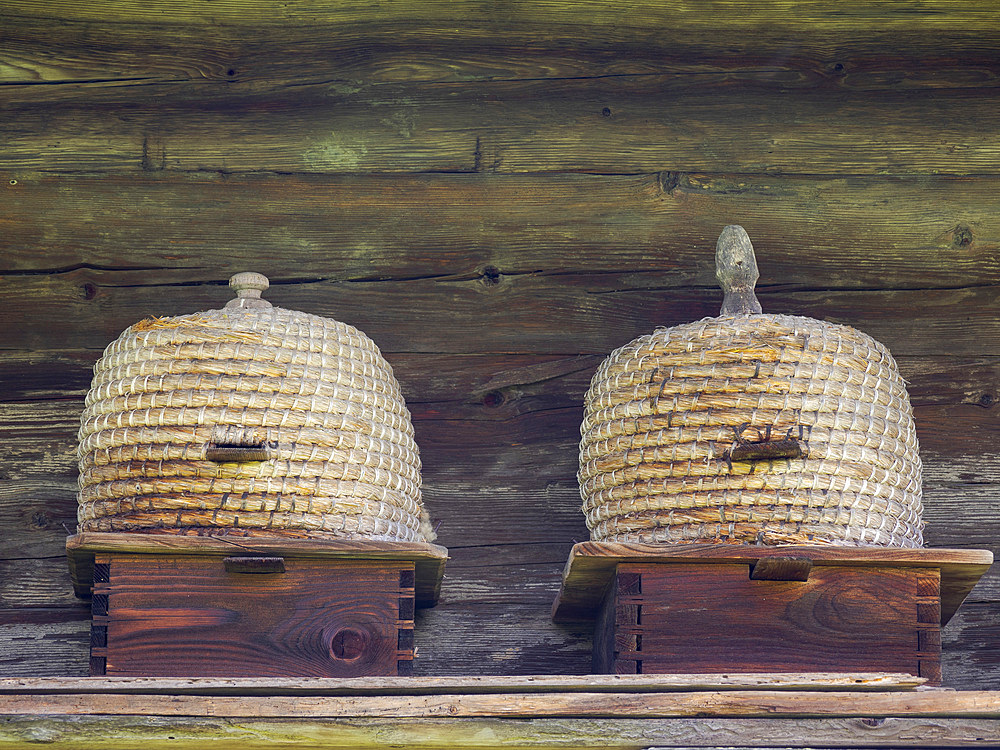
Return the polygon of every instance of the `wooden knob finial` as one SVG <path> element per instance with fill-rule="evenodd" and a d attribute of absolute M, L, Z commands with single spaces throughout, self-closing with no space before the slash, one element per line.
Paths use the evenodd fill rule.
<path fill-rule="evenodd" d="M 755 295 L 754 288 L 759 277 L 759 273 L 752 245 L 746 231 L 740 225 L 729 225 L 723 229 L 717 242 L 716 253 L 717 278 L 725 294 L 720 315 L 745 315 L 762 313 L 762 308 Z"/>
<path fill-rule="evenodd" d="M 266 276 L 255 272 L 241 272 L 232 276 L 229 281 L 229 286 L 235 290 L 238 297 L 227 303 L 226 308 L 241 308 L 262 309 L 272 307 L 271 303 L 261 298 L 261 293 L 269 287 L 269 281 Z"/>

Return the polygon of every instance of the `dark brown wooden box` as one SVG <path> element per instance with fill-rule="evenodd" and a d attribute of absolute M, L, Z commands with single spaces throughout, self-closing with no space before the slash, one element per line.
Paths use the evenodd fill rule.
<path fill-rule="evenodd" d="M 80 534 L 66 543 L 78 595 L 92 594 L 91 675 L 214 677 L 350 677 L 411 674 L 412 669 L 414 608 L 435 604 L 447 550 L 433 545 L 401 543 L 242 539 L 237 544 L 212 538 L 114 534 Z"/>
<path fill-rule="evenodd" d="M 686 545 L 666 546 L 583 543 L 574 547 L 553 615 L 556 620 L 595 618 L 593 666 L 597 673 L 860 672 L 906 673 L 926 678 L 931 685 L 941 683 L 941 629 L 992 561 L 991 552 L 978 550 L 918 550 L 810 547 L 759 547 L 720 545 Z"/>

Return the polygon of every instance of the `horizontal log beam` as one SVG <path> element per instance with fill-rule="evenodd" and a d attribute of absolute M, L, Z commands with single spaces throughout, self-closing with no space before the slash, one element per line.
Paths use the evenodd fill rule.
<path fill-rule="evenodd" d="M 755 4 L 753 13 L 734 12 L 731 4 L 704 1 L 695 5 L 651 0 L 631 3 L 623 15 L 620 3 L 525 2 L 503 7 L 471 0 L 435 3 L 395 2 L 346 4 L 332 1 L 280 6 L 265 2 L 215 2 L 208 8 L 186 3 L 124 6 L 104 0 L 82 6 L 56 1 L 40 6 L 29 0 L 5 3 L 5 45 L 0 54 L 0 80 L 6 83 L 39 83 L 111 81 L 141 83 L 183 80 L 256 81 L 282 79 L 297 83 L 338 79 L 348 82 L 443 81 L 633 75 L 660 72 L 703 74 L 716 71 L 739 72 L 766 80 L 807 85 L 824 81 L 848 88 L 903 85 L 910 87 L 980 86 L 997 78 L 994 39 L 998 29 L 996 16 L 980 3 L 923 2 L 924 12 L 860 2 L 833 5 L 787 0 Z M 165 56 L 161 40 L 170 38 L 170 54 Z"/>
<path fill-rule="evenodd" d="M 619 176 L 569 175 L 364 175 L 360 176 L 188 175 L 162 173 L 86 176 L 25 173 L 4 184 L 0 273 L 52 276 L 50 292 L 58 290 L 58 277 L 76 269 L 106 271 L 107 285 L 169 285 L 178 297 L 198 293 L 197 284 L 225 282 L 231 274 L 252 267 L 272 277 L 271 296 L 281 296 L 284 285 L 310 281 L 437 280 L 501 284 L 508 277 L 530 274 L 609 274 L 636 289 L 716 288 L 714 245 L 723 224 L 737 222 L 749 231 L 761 269 L 760 287 L 850 289 L 952 288 L 1000 283 L 999 178 L 906 177 L 897 179 L 677 173 Z M 80 279 L 68 298 L 94 299 L 104 293 L 101 277 Z M 281 260 L 293 252 L 294 266 Z"/>
<path fill-rule="evenodd" d="M 552 693 L 653 693 L 732 690 L 845 691 L 882 691 L 911 690 L 925 683 L 926 679 L 903 673 L 875 673 L 751 673 L 720 675 L 698 674 L 551 676 L 468 676 L 322 678 L 187 678 L 137 677 L 45 678 L 0 678 L 0 694 L 22 696 L 37 695 L 100 694 L 239 696 L 387 696 Z"/>
<path fill-rule="evenodd" d="M 52 750 L 192 750 L 210 745 L 215 750 L 269 750 L 273 747 L 348 750 L 402 746 L 428 750 L 446 748 L 473 750 L 503 747 L 512 750 L 539 750 L 546 748 L 641 750 L 657 747 L 683 747 L 773 750 L 795 748 L 947 747 L 978 746 L 996 737 L 1000 727 L 996 719 L 908 718 L 879 717 L 836 719 L 764 718 L 631 719 L 589 718 L 548 719 L 490 718 L 367 719 L 363 718 L 303 720 L 215 717 L 11 716 L 0 725 L 0 747 L 36 747 L 40 737 Z"/>
<path fill-rule="evenodd" d="M 932 717 L 1000 719 L 1000 694 L 996 691 L 964 691 L 936 690 L 889 692 L 861 692 L 758 690 L 735 690 L 688 692 L 534 692 L 377 695 L 206 695 L 105 692 L 97 689 L 79 693 L 5 693 L 1 715 L 36 715 L 85 716 L 97 714 L 120 716 L 205 716 L 238 718 L 381 718 L 388 719 L 450 717 L 573 718 L 658 718 L 699 716 L 753 718 L 782 716 L 841 717 Z"/>
<path fill-rule="evenodd" d="M 259 89 L 256 85 L 196 81 L 135 86 L 106 85 L 21 87 L 7 94 L 6 116 L 0 126 L 0 171 L 18 172 L 268 172 L 328 174 L 455 172 L 524 173 L 559 172 L 626 174 L 658 171 L 851 175 L 995 175 L 1000 173 L 1000 148 L 991 136 L 1000 126 L 1000 115 L 990 88 L 924 89 L 893 88 L 878 93 L 831 91 L 823 87 L 776 87 L 768 80 L 735 80 L 728 75 L 678 77 L 670 75 L 550 80 L 396 84 L 365 88 L 339 82 Z"/>

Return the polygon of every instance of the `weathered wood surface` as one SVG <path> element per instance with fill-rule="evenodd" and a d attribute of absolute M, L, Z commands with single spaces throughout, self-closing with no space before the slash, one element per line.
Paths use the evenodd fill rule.
<path fill-rule="evenodd" d="M 5 253 L 3 272 L 53 276 L 79 269 L 108 274 L 78 279 L 78 289 L 66 296 L 92 302 L 123 286 L 222 283 L 244 267 L 260 268 L 273 282 L 267 296 L 284 294 L 281 285 L 315 281 L 403 281 L 432 277 L 443 282 L 492 281 L 528 274 L 622 274 L 631 289 L 701 287 L 718 290 L 712 252 L 724 218 L 738 219 L 754 237 L 764 288 L 854 290 L 995 286 L 1000 283 L 999 232 L 993 218 L 1000 210 L 994 179 L 938 176 L 851 177 L 669 172 L 635 175 L 533 174 L 297 175 L 142 172 L 137 169 L 124 174 L 54 174 L 30 172 L 0 182 L 5 210 L 0 219 L 10 247 L 31 247 L 35 252 Z M 217 289 L 187 289 L 207 305 L 219 304 Z M 281 262 L 281 253 L 294 253 L 296 267 Z M 97 287 L 89 292 L 81 287 L 89 280 Z"/>
<path fill-rule="evenodd" d="M 110 573 L 94 583 L 94 608 L 90 660 L 92 674 L 129 676 L 316 677 L 327 678 L 411 674 L 413 654 L 413 561 L 351 561 L 288 558 L 281 573 L 234 575 L 219 557 L 114 553 L 95 557 Z"/>
<path fill-rule="evenodd" d="M 680 171 L 744 172 L 810 174 L 992 174 L 1000 152 L 992 134 L 1000 125 L 1000 114 L 980 89 L 894 89 L 846 94 L 810 84 L 787 88 L 721 74 L 679 78 L 675 75 L 522 81 L 386 84 L 373 91 L 337 83 L 268 86 L 197 82 L 83 88 L 75 98 L 66 86 L 39 93 L 16 90 L 8 96 L 6 127 L 0 129 L 8 146 L 0 155 L 0 171 L 50 172 L 162 170 L 196 172 L 400 173 L 433 171 L 513 173 L 559 171 L 620 174 L 658 171 L 665 163 Z M 704 131 L 713 132 L 713 148 L 704 148 Z M 956 143 L 962 150 L 962 160 L 955 159 Z"/>
<path fill-rule="evenodd" d="M 742 671 L 848 670 L 869 669 L 906 672 L 927 678 L 933 686 L 941 683 L 938 571 L 933 569 L 817 566 L 807 581 L 760 581 L 749 578 L 747 565 L 734 560 L 718 564 L 693 561 L 680 565 L 650 564 L 638 560 L 616 566 L 616 585 L 604 606 L 614 611 L 614 618 L 599 618 L 595 627 L 595 666 L 609 673 L 724 673 L 733 668 Z"/>
<path fill-rule="evenodd" d="M 555 619 L 594 618 L 604 592 L 620 564 L 685 565 L 720 565 L 739 564 L 744 570 L 756 562 L 796 558 L 811 562 L 818 569 L 810 571 L 809 575 L 821 568 L 878 568 L 887 572 L 893 569 L 920 569 L 940 571 L 941 623 L 945 625 L 993 562 L 993 553 L 988 550 L 964 549 L 912 549 L 802 545 L 789 545 L 778 547 L 708 544 L 661 545 L 604 542 L 580 542 L 570 552 L 561 589 L 553 610 Z M 801 580 L 791 578 L 773 580 Z"/>
<path fill-rule="evenodd" d="M 268 750 L 275 748 L 358 750 L 389 747 L 412 747 L 424 750 L 509 748 L 513 750 L 567 749 L 626 750 L 718 748 L 722 750 L 797 748 L 914 748 L 988 747 L 997 743 L 1000 724 L 996 719 L 917 718 L 876 717 L 815 719 L 795 718 L 707 718 L 633 719 L 584 718 L 534 719 L 512 718 L 425 718 L 409 719 L 365 718 L 275 719 L 199 716 L 18 716 L 6 717 L 0 727 L 0 747 L 36 749 L 41 741 L 54 750 L 194 750 L 208 745 L 219 750 Z"/>
<path fill-rule="evenodd" d="M 669 71 L 699 73 L 718 68 L 750 70 L 764 80 L 834 78 L 848 87 L 918 85 L 933 87 L 984 86 L 996 81 L 994 36 L 998 21 L 988 2 L 949 3 L 945 13 L 938 2 L 924 2 L 905 9 L 858 0 L 836 4 L 774 0 L 756 4 L 752 14 L 724 2 L 687 3 L 637 0 L 624 13 L 618 0 L 586 3 L 532 1 L 511 5 L 477 2 L 392 2 L 343 4 L 334 0 L 276 6 L 267 0 L 222 0 L 207 7 L 182 1 L 124 5 L 107 0 L 80 5 L 63 0 L 39 6 L 31 0 L 7 0 L 4 10 L 10 19 L 2 71 L 4 82 L 172 81 L 198 79 L 220 81 L 274 79 L 393 82 L 617 76 Z M 164 54 L 161 39 L 170 36 L 170 54 Z M 114 45 L 101 37 L 113 30 Z M 208 25 L 213 44 L 205 43 Z"/>
<path fill-rule="evenodd" d="M 123 693 L 147 695 L 223 695 L 244 696 L 267 695 L 366 695 L 499 694 L 573 692 L 627 692 L 631 693 L 742 690 L 886 691 L 915 689 L 927 681 L 906 673 L 734 673 L 714 674 L 544 676 L 379 677 L 335 678 L 166 678 L 162 677 L 0 678 L 0 694 L 53 694 Z"/>
<path fill-rule="evenodd" d="M 320 4 L 315 8 L 277 11 L 268 5 L 216 4 L 201 11 L 184 2 L 122 12 L 99 2 L 85 12 L 57 3 L 40 13 L 32 4 L 12 4 L 8 12 L 15 21 L 2 71 L 13 87 L 4 163 L 8 168 L 66 171 L 156 169 L 301 172 L 544 171 L 639 172 L 672 169 L 816 174 L 995 173 L 998 114 L 985 94 L 996 84 L 998 68 L 988 37 L 999 25 L 987 7 L 974 3 L 941 14 L 932 2 L 924 13 L 896 12 L 890 7 L 825 8 L 815 3 L 776 2 L 745 15 L 726 3 L 700 5 L 644 3 L 622 14 L 620 4 L 526 3 L 523 7 L 471 2 L 420 7 L 410 1 L 381 6 Z M 178 46 L 166 55 L 158 42 L 166 33 Z M 96 43 L 101 31 L 115 35 L 115 46 Z"/>
<path fill-rule="evenodd" d="M 192 537 L 167 534 L 135 534 L 87 532 L 73 535 L 66 540 L 66 551 L 75 590 L 81 597 L 86 597 L 93 582 L 93 565 L 95 556 L 111 553 L 169 555 L 187 555 L 197 557 L 222 557 L 235 554 L 255 555 L 271 555 L 283 558 L 360 561 L 407 561 L 415 563 L 415 595 L 417 606 L 433 606 L 437 601 L 447 558 L 447 549 L 439 545 L 415 542 L 395 542 L 372 540 L 324 540 Z"/>
<path fill-rule="evenodd" d="M 631 288 L 629 277 L 615 272 L 601 275 L 577 274 L 500 276 L 500 281 L 414 279 L 403 283 L 312 281 L 290 286 L 282 293 L 268 295 L 279 306 L 338 318 L 364 329 L 386 351 L 469 353 L 546 353 L 569 354 L 606 352 L 659 325 L 672 325 L 718 314 L 720 296 L 715 289 L 684 288 L 665 291 L 645 287 Z M 170 315 L 218 307 L 220 280 L 196 287 L 190 296 L 177 293 L 177 287 L 143 283 L 118 286 L 108 282 L 109 272 L 79 269 L 60 275 L 5 276 L 0 283 L 0 301 L 11 311 L 10 348 L 99 346 L 116 338 L 127 325 L 151 314 Z M 994 286 L 973 286 L 960 289 L 886 290 L 874 292 L 762 291 L 758 295 L 766 311 L 821 317 L 835 323 L 849 323 L 898 350 L 926 356 L 944 351 L 1000 357 L 1000 337 L 994 329 L 999 294 Z M 34 306 L 37 299 L 50 299 L 51 307 Z M 68 314 L 80 328 L 66 326 Z"/>
<path fill-rule="evenodd" d="M 131 3 L 7 0 L 0 11 L 0 191 L 0 674 L 86 674 L 88 612 L 73 596 L 62 545 L 75 526 L 75 434 L 93 360 L 126 326 L 148 315 L 169 315 L 220 306 L 230 295 L 221 287 L 232 272 L 255 269 L 272 277 L 272 302 L 354 323 L 373 336 L 395 369 L 414 417 L 428 507 L 451 556 L 438 608 L 417 614 L 417 674 L 583 674 L 589 670 L 590 627 L 548 620 L 572 543 L 587 539 L 575 479 L 582 395 L 601 358 L 636 335 L 719 311 L 711 251 L 722 225 L 740 222 L 755 239 L 764 311 L 806 314 L 861 328 L 890 346 L 910 387 L 923 460 L 928 545 L 1000 549 L 1000 279 L 999 16 L 990 2 L 926 0 L 908 5 L 771 0 L 746 9 L 727 2 L 495 2 L 491 0 L 274 3 L 263 0 Z M 965 688 L 1000 687 L 1000 572 L 992 570 L 943 631 L 945 684 Z M 974 725 L 892 724 L 838 735 L 839 723 L 817 725 L 814 743 L 889 744 L 901 734 L 950 745 L 976 739 Z M 624 729 L 634 746 L 714 743 L 697 724 Z M 281 727 L 242 729 L 205 719 L 189 724 L 188 745 L 215 731 L 233 745 Z M 167 724 L 151 719 L 126 740 L 115 723 L 102 724 L 104 747 L 146 746 Z M 608 746 L 609 724 L 573 724 L 560 743 Z M 378 734 L 374 725 L 313 727 L 333 747 Z M 506 739 L 536 745 L 557 728 L 533 723 L 537 738 L 517 739 L 510 725 L 484 724 L 484 746 Z M 402 724 L 380 736 L 423 745 L 448 745 L 449 728 L 428 735 Z M 719 739 L 778 744 L 802 728 L 747 735 L 745 723 Z M 65 738 L 65 729 L 34 724 L 24 732 Z"/>
<path fill-rule="evenodd" d="M 890 716 L 1000 719 L 1000 694 L 996 691 L 954 691 L 929 689 L 921 691 L 888 692 L 730 691 L 615 693 L 564 692 L 529 693 L 341 696 L 281 695 L 253 696 L 105 693 L 11 694 L 4 696 L 1 715 L 91 715 L 96 713 L 120 716 L 212 716 L 238 718 L 431 718 L 435 717 L 600 718 L 654 718 L 699 716 L 757 718 L 780 716 L 848 717 Z"/>
<path fill-rule="evenodd" d="M 95 679 L 84 684 L 71 680 L 24 680 L 18 691 L 4 695 L 0 703 L 0 747 L 22 747 L 44 742 L 51 747 L 191 747 L 211 737 L 213 746 L 366 748 L 400 745 L 431 748 L 518 747 L 760 747 L 885 746 L 930 747 L 993 744 L 1000 736 L 1000 694 L 994 691 L 911 690 L 898 692 L 826 692 L 760 689 L 682 691 L 631 690 L 649 679 L 643 677 L 602 679 L 602 687 L 618 686 L 618 691 L 589 691 L 582 684 L 564 685 L 552 680 L 542 691 L 523 683 L 511 692 L 482 691 L 481 681 L 473 681 L 467 690 L 460 681 L 412 680 L 413 692 L 401 692 L 408 681 L 385 679 L 389 693 L 352 693 L 349 686 L 326 694 L 289 692 L 282 680 L 270 691 L 265 681 L 188 680 L 173 692 L 167 681 Z M 241 694 L 229 693 L 236 683 L 250 683 Z"/>

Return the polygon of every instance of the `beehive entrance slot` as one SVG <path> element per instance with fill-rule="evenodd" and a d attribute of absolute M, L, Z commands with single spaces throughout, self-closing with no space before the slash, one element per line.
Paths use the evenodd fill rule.
<path fill-rule="evenodd" d="M 237 463 L 256 462 L 268 460 L 270 456 L 270 446 L 265 439 L 258 434 L 257 430 L 253 429 L 229 427 L 216 429 L 213 435 L 213 439 L 206 449 L 206 460 L 222 463 L 233 462 Z"/>
<path fill-rule="evenodd" d="M 205 452 L 207 460 L 223 463 L 231 462 L 242 463 L 268 460 L 269 455 L 266 443 L 251 445 L 219 444 L 210 444 Z"/>
<path fill-rule="evenodd" d="M 805 454 L 802 441 L 792 436 L 795 429 L 791 426 L 783 437 L 772 436 L 772 426 L 768 425 L 760 432 L 757 440 L 749 440 L 744 432 L 750 427 L 750 423 L 743 423 L 733 428 L 735 443 L 728 452 L 729 460 L 735 462 L 751 462 L 802 458 Z M 799 438 L 802 438 L 804 431 L 803 427 L 798 426 Z"/>

